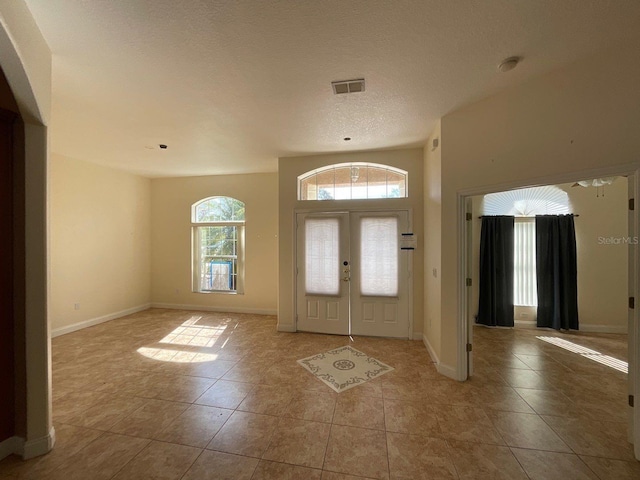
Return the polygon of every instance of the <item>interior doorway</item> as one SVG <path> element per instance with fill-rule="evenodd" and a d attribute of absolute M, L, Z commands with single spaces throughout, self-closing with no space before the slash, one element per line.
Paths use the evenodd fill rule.
<path fill-rule="evenodd" d="M 637 282 L 638 268 L 636 255 L 638 240 L 638 213 L 634 208 L 632 199 L 637 198 L 638 186 L 637 172 L 607 172 L 607 174 L 619 175 L 618 181 L 622 189 L 621 200 L 616 208 L 616 215 L 620 217 L 626 231 L 620 235 L 608 235 L 605 225 L 609 225 L 615 212 L 609 211 L 605 212 L 605 220 L 601 220 L 597 231 L 603 230 L 596 235 L 596 230 L 590 231 L 587 241 L 596 243 L 604 249 L 619 245 L 624 258 L 617 271 L 618 276 L 622 278 L 628 276 L 628 290 L 624 288 L 620 289 L 620 282 L 610 281 L 608 285 L 603 285 L 606 281 L 596 275 L 588 275 L 590 281 L 600 281 L 600 287 L 590 289 L 591 293 L 586 293 L 583 287 L 582 296 L 588 296 L 587 300 L 603 302 L 610 316 L 614 307 L 613 302 L 605 301 L 603 292 L 617 289 L 622 296 L 614 305 L 622 304 L 622 313 L 617 315 L 621 320 L 620 324 L 608 333 L 622 333 L 622 328 L 627 334 L 629 373 L 627 380 L 629 396 L 637 396 L 638 374 L 636 367 L 638 360 L 638 321 L 637 310 L 627 307 L 627 296 L 636 298 L 638 289 Z M 480 196 L 487 192 L 473 192 L 473 194 L 462 196 L 465 211 L 461 250 L 465 258 L 465 278 L 473 278 L 472 284 L 477 281 L 477 275 L 473 270 L 473 262 L 469 261 L 472 251 L 478 245 L 472 245 L 473 236 L 469 230 L 480 228 L 477 217 L 483 213 L 468 203 L 473 195 Z M 467 292 L 460 297 L 465 303 L 464 313 L 465 318 L 459 321 L 464 324 L 463 337 L 458 341 L 473 344 L 474 304 L 470 286 L 464 285 L 460 284 L 461 292 Z M 625 364 L 582 347 L 573 345 L 569 342 L 562 342 L 568 345 L 573 353 L 578 352 L 594 360 L 603 359 L 608 360 L 602 364 L 615 367 L 618 363 Z M 515 320 L 517 326 L 535 328 L 535 307 L 529 311 L 523 308 L 516 310 Z M 628 408 L 629 441 L 640 438 L 640 419 L 633 408 Z M 584 189 L 577 185 L 569 184 L 569 191 L 589 192 L 595 198 L 603 195 L 603 191 L 597 192 L 595 188 Z M 584 208 L 575 212 L 582 216 L 576 222 L 584 222 L 595 213 L 593 209 Z M 467 362 L 465 366 L 467 375 L 472 376 L 474 372 L 473 353 L 466 354 Z M 598 325 L 591 325 L 591 332 L 607 332 Z M 620 402 L 626 403 L 626 394 L 618 392 Z M 640 458 L 640 449 L 636 440 L 636 458 Z M 570 359 L 572 353 L 565 352 L 565 358 Z M 605 188 L 605 196 L 611 192 Z M 613 262 L 606 266 L 611 270 Z M 612 374 L 619 374 L 612 370 Z"/>
<path fill-rule="evenodd" d="M 297 330 L 318 333 L 406 338 L 410 337 L 410 247 L 404 246 L 402 239 L 409 231 L 409 212 L 405 210 L 381 211 L 313 212 L 296 214 L 296 308 Z"/>

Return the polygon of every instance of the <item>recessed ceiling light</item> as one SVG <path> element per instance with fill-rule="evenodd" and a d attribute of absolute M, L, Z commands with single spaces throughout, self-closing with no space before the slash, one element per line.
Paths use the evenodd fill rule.
<path fill-rule="evenodd" d="M 498 67 L 499 71 L 504 73 L 513 70 L 518 64 L 521 60 L 521 57 L 517 57 L 513 56 L 515 57 L 510 57 L 502 61 Z"/>

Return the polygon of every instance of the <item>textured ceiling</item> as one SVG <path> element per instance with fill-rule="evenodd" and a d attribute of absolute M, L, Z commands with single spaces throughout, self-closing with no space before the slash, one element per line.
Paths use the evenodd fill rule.
<path fill-rule="evenodd" d="M 623 44 L 640 44 L 640 1 L 634 0 L 251 0 L 26 0 L 53 53 L 53 105 L 51 130 L 52 152 L 155 177 L 276 171 L 278 156 L 423 145 L 436 120 L 454 109 L 572 61 Z M 333 96 L 330 81 L 366 77 L 366 92 Z M 517 69 L 501 75 L 495 67 L 503 59 L 516 54 L 525 59 Z M 160 142 L 169 145 L 165 151 L 158 148 Z"/>

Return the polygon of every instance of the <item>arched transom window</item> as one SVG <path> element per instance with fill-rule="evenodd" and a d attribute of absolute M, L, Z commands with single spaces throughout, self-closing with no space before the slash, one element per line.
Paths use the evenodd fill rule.
<path fill-rule="evenodd" d="M 298 177 L 298 200 L 339 200 L 362 199 L 404 198 L 408 196 L 407 185 L 408 173 L 403 170 L 389 166 L 378 164 L 359 162 L 361 163 L 347 163 L 331 165 L 313 170 Z"/>
<path fill-rule="evenodd" d="M 230 197 L 218 196 L 203 199 L 192 206 L 192 257 L 193 291 L 201 293 L 242 293 L 244 280 L 244 242 L 245 206 L 242 201 Z"/>

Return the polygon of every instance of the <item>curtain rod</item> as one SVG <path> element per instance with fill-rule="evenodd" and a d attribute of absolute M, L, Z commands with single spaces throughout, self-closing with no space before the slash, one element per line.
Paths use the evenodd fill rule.
<path fill-rule="evenodd" d="M 517 217 L 509 215 L 483 215 L 476 217 L 479 219 L 486 217 L 505 217 L 524 218 L 535 218 L 535 216 L 533 217 Z M 577 214 L 564 214 L 562 215 L 556 215 L 559 216 L 569 216 L 578 217 L 581 215 Z M 539 215 L 542 216 L 555 216 L 553 215 Z"/>

